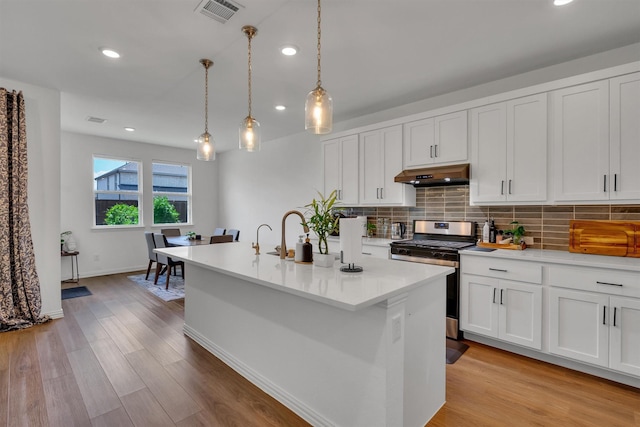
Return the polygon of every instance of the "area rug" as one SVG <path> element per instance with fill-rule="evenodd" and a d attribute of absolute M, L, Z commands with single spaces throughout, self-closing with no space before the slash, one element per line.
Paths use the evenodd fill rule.
<path fill-rule="evenodd" d="M 136 275 L 128 276 L 129 279 L 138 285 L 141 286 L 158 297 L 165 301 L 170 301 L 182 298 L 184 298 L 184 279 L 180 276 L 174 276 L 172 275 L 169 281 L 169 289 L 165 291 L 166 276 L 164 275 L 158 278 L 158 283 L 154 286 L 153 279 L 154 275 L 152 274 L 148 275 L 150 280 L 145 280 L 145 274 Z"/>
<path fill-rule="evenodd" d="M 80 286 L 78 287 L 62 289 L 61 292 L 61 299 L 68 299 L 85 296 L 92 295 L 91 291 L 85 286 Z"/>
<path fill-rule="evenodd" d="M 446 341 L 446 364 L 452 364 L 456 362 L 469 347 L 468 345 L 459 341 L 454 340 L 447 338 Z"/>

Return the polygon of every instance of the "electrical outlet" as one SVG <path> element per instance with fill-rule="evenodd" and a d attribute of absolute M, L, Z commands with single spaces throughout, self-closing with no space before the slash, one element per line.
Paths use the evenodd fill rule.
<path fill-rule="evenodd" d="M 391 330 L 392 336 L 392 342 L 396 342 L 402 338 L 402 328 L 401 317 L 402 316 L 398 315 L 394 317 L 393 316 L 391 326 L 392 332 Z"/>
<path fill-rule="evenodd" d="M 98 254 L 94 254 L 93 261 L 95 262 L 99 262 L 100 260 L 100 256 Z"/>
<path fill-rule="evenodd" d="M 525 243 L 525 244 L 530 246 L 534 245 L 534 237 L 532 236 L 523 236 L 522 238 Z"/>

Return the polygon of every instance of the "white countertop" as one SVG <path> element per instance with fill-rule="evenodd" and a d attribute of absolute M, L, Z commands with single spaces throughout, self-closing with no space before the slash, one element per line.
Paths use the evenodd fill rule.
<path fill-rule="evenodd" d="M 346 273 L 339 270 L 342 265 L 337 259 L 333 268 L 326 268 L 285 260 L 281 260 L 276 256 L 263 253 L 257 257 L 249 242 L 232 243 L 158 249 L 156 251 L 194 265 L 220 272 L 281 291 L 337 307 L 353 311 L 370 306 L 418 287 L 433 279 L 445 276 L 454 272 L 454 268 L 374 258 L 364 260 L 356 265 L 363 267 L 364 271 L 360 273 Z M 185 273 L 188 277 L 188 266 Z"/>
<path fill-rule="evenodd" d="M 547 263 L 568 264 L 579 266 L 602 268 L 608 268 L 640 272 L 640 258 L 621 257 L 598 255 L 582 254 L 565 251 L 534 249 L 517 250 L 497 249 L 495 251 L 489 252 L 470 250 L 465 250 L 461 251 L 462 255 L 478 256 L 494 258 L 500 258 L 529 261 L 535 261 Z"/>
<path fill-rule="evenodd" d="M 372 246 L 389 247 L 390 243 L 394 241 L 400 240 L 401 239 L 394 240 L 390 239 L 376 238 L 362 237 L 362 244 Z M 337 236 L 329 236 L 327 241 L 332 241 L 339 242 L 341 237 Z"/>

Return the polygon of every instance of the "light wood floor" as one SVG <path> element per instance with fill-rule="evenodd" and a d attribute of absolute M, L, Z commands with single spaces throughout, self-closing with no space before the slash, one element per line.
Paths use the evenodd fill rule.
<path fill-rule="evenodd" d="M 0 426 L 201 426 L 302 426 L 307 424 L 286 408 L 265 394 L 182 334 L 183 308 L 182 301 L 165 303 L 128 280 L 124 274 L 80 280 L 94 295 L 62 301 L 65 317 L 30 329 L 0 334 Z M 447 366 L 447 404 L 428 425 L 436 426 L 640 426 L 640 390 L 557 367 L 470 342 L 471 347 L 456 364 Z"/>

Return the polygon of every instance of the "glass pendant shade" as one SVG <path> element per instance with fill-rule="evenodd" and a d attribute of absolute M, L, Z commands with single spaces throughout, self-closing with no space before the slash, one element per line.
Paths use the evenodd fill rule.
<path fill-rule="evenodd" d="M 247 116 L 242 122 L 239 131 L 239 147 L 241 150 L 245 150 L 249 152 L 253 152 L 260 151 L 261 139 L 260 123 L 251 116 Z"/>
<path fill-rule="evenodd" d="M 211 161 L 215 160 L 215 153 L 214 144 L 210 134 L 207 132 L 201 134 L 198 140 L 197 156 L 197 160 L 207 161 Z"/>
<path fill-rule="evenodd" d="M 318 86 L 307 95 L 305 106 L 305 130 L 309 130 L 315 134 L 326 134 L 332 132 L 332 126 L 333 110 L 332 99 L 328 92 L 324 90 L 321 86 Z"/>

